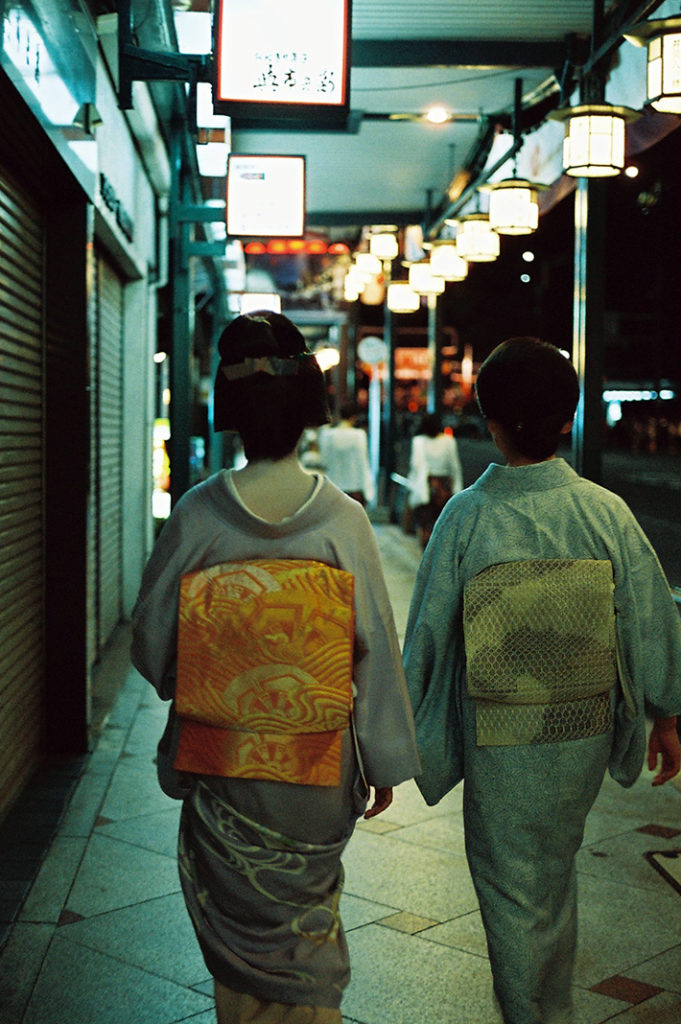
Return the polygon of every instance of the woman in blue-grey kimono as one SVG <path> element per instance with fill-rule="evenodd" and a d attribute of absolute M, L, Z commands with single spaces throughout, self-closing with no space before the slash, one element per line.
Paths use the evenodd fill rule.
<path fill-rule="evenodd" d="M 479 406 L 506 465 L 491 464 L 476 483 L 452 498 L 441 514 L 419 570 L 408 621 L 404 656 L 423 769 L 417 781 L 427 802 L 433 804 L 464 778 L 464 819 L 467 855 L 485 927 L 495 990 L 505 1024 L 573 1024 L 571 989 L 576 941 L 576 855 L 582 841 L 585 821 L 607 769 L 625 787 L 638 778 L 645 758 L 647 717 L 653 718 L 647 760 L 658 786 L 678 773 L 680 756 L 675 716 L 681 712 L 681 622 L 657 557 L 627 506 L 616 495 L 581 477 L 556 453 L 560 437 L 570 431 L 580 391 L 574 368 L 555 347 L 531 338 L 513 338 L 498 346 L 481 366 L 476 387 Z"/>
<path fill-rule="evenodd" d="M 393 787 L 420 770 L 413 723 L 395 627 L 372 529 L 364 509 L 322 475 L 305 472 L 295 450 L 304 430 L 327 421 L 325 378 L 299 330 L 284 315 L 262 311 L 234 319 L 222 332 L 214 398 L 214 429 L 239 431 L 248 462 L 243 468 L 218 472 L 183 495 L 164 528 L 147 565 L 133 619 L 132 663 L 176 709 L 159 747 L 158 776 L 167 794 L 184 799 L 179 836 L 180 878 L 185 899 L 207 966 L 214 978 L 218 1024 L 341 1024 L 340 1002 L 350 974 L 348 949 L 339 912 L 343 878 L 341 857 L 358 817 L 378 814 L 391 803 Z"/>

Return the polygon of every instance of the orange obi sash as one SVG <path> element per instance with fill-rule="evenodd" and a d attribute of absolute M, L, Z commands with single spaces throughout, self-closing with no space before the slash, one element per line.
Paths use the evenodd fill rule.
<path fill-rule="evenodd" d="M 315 785 L 339 785 L 342 734 L 350 725 L 354 632 L 354 575 L 316 561 L 272 559 L 221 564 L 182 576 L 179 607 L 176 709 L 182 721 L 175 770 L 227 777 L 254 778 Z"/>

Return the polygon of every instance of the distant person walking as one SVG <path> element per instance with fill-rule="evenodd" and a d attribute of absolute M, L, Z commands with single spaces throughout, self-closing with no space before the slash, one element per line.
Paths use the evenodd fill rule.
<path fill-rule="evenodd" d="M 462 468 L 455 439 L 450 433 L 445 433 L 439 416 L 430 412 L 423 417 L 419 430 L 412 440 L 409 475 L 409 506 L 415 510 L 420 543 L 425 548 L 430 538 L 435 522 L 449 499 L 463 488 Z"/>
<path fill-rule="evenodd" d="M 340 408 L 340 420 L 336 426 L 321 428 L 319 435 L 319 449 L 321 462 L 329 479 L 344 492 L 364 505 L 369 504 L 374 500 L 375 490 L 369 462 L 367 434 L 355 425 L 357 412 L 356 406 L 352 403 L 344 403 Z"/>

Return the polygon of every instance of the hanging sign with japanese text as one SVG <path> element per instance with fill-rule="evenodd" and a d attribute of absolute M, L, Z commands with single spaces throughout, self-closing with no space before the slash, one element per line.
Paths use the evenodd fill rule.
<path fill-rule="evenodd" d="M 247 117 L 296 117 L 347 113 L 349 81 L 350 0 L 240 0 L 219 0 L 216 20 L 215 56 L 216 74 L 214 105 L 216 113 Z"/>
<path fill-rule="evenodd" d="M 305 160 L 304 156 L 229 154 L 228 161 L 226 210 L 228 236 L 235 237 L 298 237 L 304 234 L 305 202 Z"/>

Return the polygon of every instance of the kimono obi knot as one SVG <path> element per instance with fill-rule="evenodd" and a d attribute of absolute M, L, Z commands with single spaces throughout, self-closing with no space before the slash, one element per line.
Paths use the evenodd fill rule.
<path fill-rule="evenodd" d="M 313 560 L 265 559 L 221 564 L 182 576 L 179 605 L 176 710 L 181 719 L 181 734 L 174 768 L 200 774 L 330 786 L 340 784 L 342 735 L 351 722 L 354 633 L 354 575 Z"/>
<path fill-rule="evenodd" d="M 610 693 L 618 679 L 613 574 L 610 560 L 586 559 L 547 559 L 501 563 L 487 567 L 465 584 L 463 620 L 468 694 L 475 699 L 479 745 L 536 742 L 571 739 L 607 732 L 611 725 Z"/>

